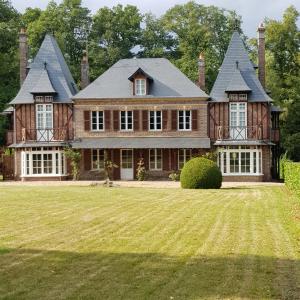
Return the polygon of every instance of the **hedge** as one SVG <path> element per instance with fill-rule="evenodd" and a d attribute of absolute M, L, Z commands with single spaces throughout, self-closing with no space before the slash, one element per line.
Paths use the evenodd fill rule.
<path fill-rule="evenodd" d="M 284 177 L 284 181 L 287 187 L 292 190 L 298 192 L 296 193 L 300 193 L 300 162 L 298 163 L 289 161 L 285 161 L 283 164 L 284 172 L 283 171 Z"/>
<path fill-rule="evenodd" d="M 216 163 L 210 160 L 203 157 L 197 157 L 188 161 L 184 166 L 181 172 L 180 177 L 181 187 L 187 189 L 217 189 L 221 187 L 222 181 L 222 176 L 221 172 Z"/>

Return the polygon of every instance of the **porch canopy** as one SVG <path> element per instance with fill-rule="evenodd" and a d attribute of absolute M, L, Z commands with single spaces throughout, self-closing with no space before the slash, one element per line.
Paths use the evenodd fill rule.
<path fill-rule="evenodd" d="M 168 149 L 187 148 L 210 148 L 210 138 L 186 137 L 103 137 L 101 138 L 83 138 L 79 140 L 72 142 L 72 147 L 78 149 L 91 149 L 95 148 L 104 149 L 139 149 L 162 148 Z"/>

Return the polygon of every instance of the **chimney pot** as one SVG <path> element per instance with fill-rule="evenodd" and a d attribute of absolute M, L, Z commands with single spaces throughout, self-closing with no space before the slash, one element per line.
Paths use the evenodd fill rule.
<path fill-rule="evenodd" d="M 204 54 L 202 52 L 199 54 L 198 65 L 198 81 L 197 83 L 199 87 L 203 90 L 205 90 L 205 63 Z"/>
<path fill-rule="evenodd" d="M 19 43 L 20 69 L 20 85 L 21 87 L 27 75 L 27 71 L 28 53 L 27 35 L 25 27 L 20 29 L 19 38 Z"/>
<path fill-rule="evenodd" d="M 260 23 L 258 29 L 258 77 L 264 89 L 265 89 L 265 30 L 264 23 Z"/>

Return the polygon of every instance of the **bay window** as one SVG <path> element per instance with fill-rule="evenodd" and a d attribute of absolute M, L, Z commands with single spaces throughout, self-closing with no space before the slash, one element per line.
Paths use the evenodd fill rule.
<path fill-rule="evenodd" d="M 66 175 L 66 162 L 63 150 L 57 149 L 53 150 L 45 147 L 43 148 L 29 148 L 21 152 L 22 170 L 22 177 L 31 176 L 61 176 Z"/>
<path fill-rule="evenodd" d="M 236 147 L 230 147 L 220 148 L 218 151 L 218 164 L 220 168 L 223 175 L 262 175 L 262 153 L 261 149 L 255 146 L 238 146 Z"/>

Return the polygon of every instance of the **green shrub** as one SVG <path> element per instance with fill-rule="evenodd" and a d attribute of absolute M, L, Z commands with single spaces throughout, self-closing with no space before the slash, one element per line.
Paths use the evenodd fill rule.
<path fill-rule="evenodd" d="M 206 158 L 202 157 L 197 157 L 188 161 L 184 166 L 181 172 L 180 178 L 181 186 L 182 188 L 193 189 L 219 189 L 222 184 L 222 175 L 220 170 L 216 163 Z"/>
<path fill-rule="evenodd" d="M 285 161 L 284 164 L 284 181 L 287 187 L 292 190 L 298 192 L 296 193 L 300 193 L 300 163 L 293 162 L 289 161 Z"/>

